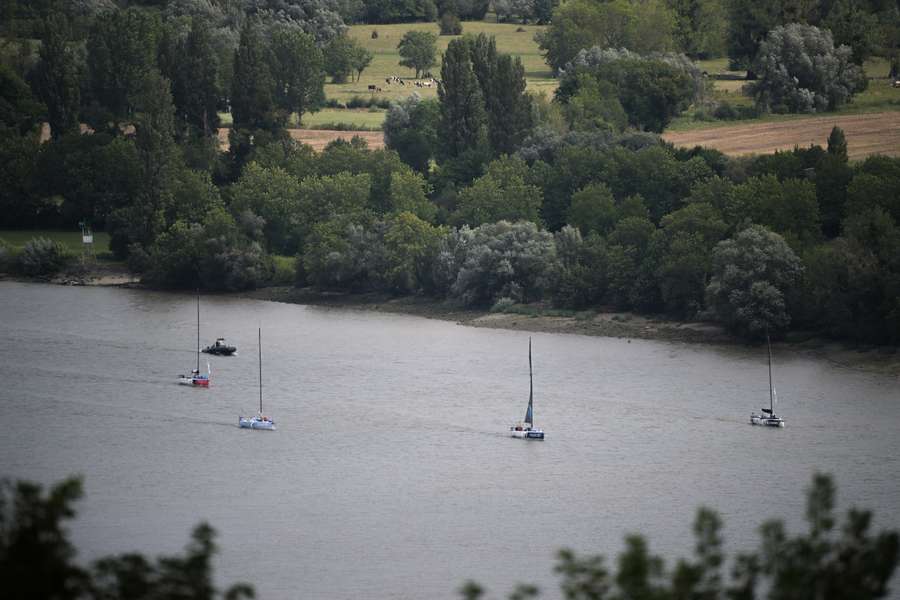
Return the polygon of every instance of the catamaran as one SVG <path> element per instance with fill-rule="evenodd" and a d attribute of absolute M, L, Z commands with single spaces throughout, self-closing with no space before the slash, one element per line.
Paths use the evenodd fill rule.
<path fill-rule="evenodd" d="M 772 370 L 772 352 L 768 331 L 766 335 L 768 354 L 769 386 L 770 388 L 770 408 L 761 408 L 761 414 L 752 413 L 750 420 L 751 424 L 775 427 L 785 427 L 784 419 L 775 413 L 774 408 L 777 399 L 777 395 L 773 381 Z"/>
<path fill-rule="evenodd" d="M 529 374 L 530 382 L 529 401 L 524 420 L 516 425 L 510 427 L 511 436 L 515 438 L 525 439 L 544 440 L 544 433 L 542 429 L 534 428 L 533 423 L 533 378 L 531 348 L 531 339 L 529 336 Z"/>
<path fill-rule="evenodd" d="M 239 427 L 244 428 L 267 430 L 275 430 L 275 422 L 269 417 L 263 414 L 262 376 L 261 343 L 261 327 L 258 332 L 259 338 L 259 411 L 257 415 L 252 417 L 247 417 L 239 416 Z"/>
<path fill-rule="evenodd" d="M 211 369 L 209 363 L 207 363 L 208 370 L 206 375 L 200 374 L 200 321 L 199 294 L 197 300 L 197 361 L 196 368 L 192 370 L 190 375 L 180 375 L 179 379 L 179 383 L 183 385 L 199 386 L 208 387 L 210 382 Z"/>

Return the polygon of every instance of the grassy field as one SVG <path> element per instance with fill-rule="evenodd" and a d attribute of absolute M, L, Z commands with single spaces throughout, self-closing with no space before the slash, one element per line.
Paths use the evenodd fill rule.
<path fill-rule="evenodd" d="M 439 36 L 438 26 L 433 23 L 405 23 L 382 25 L 357 25 L 349 27 L 349 35 L 374 54 L 374 58 L 359 80 L 342 84 L 325 83 L 325 97 L 345 104 L 355 97 L 394 100 L 403 100 L 414 92 L 425 98 L 437 98 L 437 88 L 416 87 L 414 70 L 399 65 L 401 59 L 396 46 L 406 32 L 414 30 L 432 31 L 437 36 L 438 62 L 430 71 L 434 77 L 440 78 L 440 59 L 450 41 L 461 36 Z M 552 95 L 558 83 L 541 55 L 533 36 L 544 27 L 532 25 L 501 24 L 484 22 L 463 22 L 463 34 L 484 33 L 495 37 L 499 52 L 516 55 L 521 59 L 526 72 L 527 89 L 532 92 Z M 370 109 L 326 109 L 303 115 L 302 128 L 319 128 L 336 124 L 346 128 L 357 127 L 362 130 L 378 130 L 383 122 L 386 110 L 374 108 Z M 404 80 L 404 85 L 386 83 L 386 78 L 397 76 Z M 221 113 L 222 126 L 231 126 L 231 114 Z M 374 92 L 369 90 L 371 84 L 382 90 Z M 372 31 L 377 31 L 379 37 L 372 39 Z"/>
<path fill-rule="evenodd" d="M 383 91 L 374 93 L 378 97 L 397 99 L 405 98 L 414 90 L 424 97 L 437 97 L 436 88 L 419 88 L 410 85 L 414 80 L 415 74 L 413 70 L 399 65 L 400 59 L 397 46 L 404 34 L 410 30 L 430 31 L 438 36 L 438 63 L 430 71 L 435 77 L 439 77 L 441 57 L 450 41 L 460 36 L 439 36 L 438 26 L 432 22 L 382 25 L 357 25 L 350 27 L 349 35 L 374 54 L 373 60 L 358 82 L 339 84 L 326 84 L 326 96 L 345 102 L 355 95 L 370 96 L 368 85 L 375 85 Z M 534 39 L 535 33 L 541 30 L 542 26 L 473 22 L 463 22 L 463 34 L 484 34 L 495 36 L 498 51 L 520 57 L 524 66 L 529 91 L 544 91 L 555 91 L 556 83 L 549 68 L 544 61 Z M 387 84 L 385 80 L 392 75 L 403 78 L 407 85 Z M 378 39 L 372 39 L 372 31 L 377 31 Z"/>
<path fill-rule="evenodd" d="M 74 254 L 80 254 L 82 250 L 81 231 L 31 230 L 0 230 L 0 239 L 17 250 L 21 250 L 27 242 L 34 238 L 42 237 L 57 241 Z M 102 232 L 94 232 L 94 251 L 96 255 L 109 254 L 109 234 Z"/>
<path fill-rule="evenodd" d="M 302 128 L 321 128 L 332 129 L 328 125 L 340 124 L 349 125 L 356 129 L 363 130 L 380 130 L 387 111 L 383 109 L 374 108 L 370 109 L 324 109 L 317 112 L 303 115 Z"/>
<path fill-rule="evenodd" d="M 413 70 L 401 66 L 397 45 L 407 30 L 424 30 L 439 33 L 433 22 L 383 25 L 358 25 L 350 27 L 349 34 L 374 54 L 373 61 L 358 81 L 341 84 L 325 84 L 326 98 L 345 103 L 356 97 L 383 100 L 400 100 L 415 92 L 426 98 L 437 97 L 437 88 L 415 87 Z M 780 129 L 784 132 L 795 131 L 799 136 L 795 143 L 802 145 L 818 139 L 821 115 L 767 115 L 754 119 L 727 121 L 713 121 L 695 118 L 694 111 L 690 110 L 670 124 L 666 132 L 678 137 L 679 143 L 689 144 L 695 131 L 699 142 L 706 130 L 719 129 L 727 136 L 739 136 L 761 126 L 770 132 Z M 542 27 L 530 25 L 502 24 L 483 22 L 465 22 L 462 27 L 465 34 L 484 33 L 495 37 L 499 51 L 520 57 L 525 68 L 528 91 L 552 95 L 558 84 L 542 57 L 534 36 Z M 302 124 L 293 123 L 292 136 L 320 148 L 330 140 L 309 129 L 333 129 L 378 131 L 386 113 L 384 109 L 329 109 L 304 115 Z M 868 89 L 854 98 L 853 102 L 826 116 L 834 118 L 900 111 L 900 89 L 892 87 L 886 77 L 889 70 L 888 61 L 879 58 L 868 61 L 864 67 L 870 79 Z M 734 107 L 752 107 L 753 99 L 742 92 L 746 83 L 743 72 L 729 70 L 727 57 L 698 62 L 698 66 L 713 78 L 713 97 L 720 102 L 726 101 Z M 851 121 L 861 139 L 854 140 L 861 156 L 872 152 L 895 153 L 891 148 L 894 138 L 889 130 L 873 130 L 871 121 Z M 458 36 L 438 36 L 438 60 L 450 41 Z M 406 85 L 385 83 L 390 76 L 400 76 Z M 766 152 L 763 147 L 746 150 L 742 141 L 741 152 Z M 792 123 L 812 119 L 808 128 Z M 434 76 L 439 77 L 440 63 L 430 70 Z M 712 144 L 738 143 L 738 139 L 719 142 L 717 138 Z M 230 125 L 230 115 L 223 115 L 223 125 Z M 380 147 L 380 141 L 369 139 L 371 147 Z M 369 85 L 375 85 L 380 91 L 370 92 Z M 782 139 L 772 149 L 785 145 Z M 371 37 L 374 30 L 378 38 Z"/>
<path fill-rule="evenodd" d="M 900 88 L 894 88 L 886 77 L 889 71 L 889 62 L 882 58 L 875 58 L 866 62 L 864 67 L 869 79 L 868 89 L 854 97 L 852 102 L 834 112 L 828 113 L 828 117 L 834 117 L 900 111 Z M 672 122 L 666 130 L 670 132 L 676 132 L 717 128 L 729 128 L 740 125 L 765 124 L 773 124 L 813 118 L 821 115 L 800 115 L 766 114 L 754 119 L 727 121 L 696 120 L 690 111 Z M 743 87 L 748 83 L 744 80 L 714 80 L 714 98 L 720 102 L 726 101 L 733 106 L 751 106 L 755 103 L 752 98 L 743 94 Z M 711 75 L 722 74 L 729 76 L 740 76 L 744 73 L 727 70 L 727 58 L 699 62 L 699 67 Z"/>

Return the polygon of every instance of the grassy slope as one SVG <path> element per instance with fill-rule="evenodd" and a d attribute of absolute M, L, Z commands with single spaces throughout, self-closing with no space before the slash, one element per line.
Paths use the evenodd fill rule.
<path fill-rule="evenodd" d="M 42 237 L 57 241 L 74 253 L 81 254 L 82 248 L 81 231 L 28 230 L 0 230 L 0 239 L 18 250 L 33 238 Z M 109 253 L 109 235 L 104 232 L 94 232 L 94 250 L 96 254 Z"/>

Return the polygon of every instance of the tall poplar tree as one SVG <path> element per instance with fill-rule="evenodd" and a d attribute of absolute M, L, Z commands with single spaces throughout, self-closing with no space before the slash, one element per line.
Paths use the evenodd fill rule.
<path fill-rule="evenodd" d="M 170 82 L 154 69 L 145 74 L 132 99 L 135 109 L 134 125 L 135 131 L 134 141 L 139 165 L 139 180 L 136 196 L 130 203 L 113 212 L 110 218 L 111 241 L 109 246 L 118 256 L 141 255 L 140 250 L 147 250 L 166 226 L 165 211 L 171 205 L 178 172 L 182 165 L 180 152 L 175 142 L 174 108 L 170 90 Z M 129 265 L 140 272 L 149 266 L 138 260 Z"/>
<path fill-rule="evenodd" d="M 526 84 L 524 70 L 520 58 L 497 53 L 495 37 L 482 34 L 472 37 L 467 37 L 473 69 L 482 92 L 487 116 L 488 136 L 491 148 L 495 156 L 513 153 L 532 127 L 531 99 L 525 92 Z"/>
<path fill-rule="evenodd" d="M 199 16 L 192 19 L 191 28 L 186 37 L 176 44 L 178 60 L 173 73 L 167 75 L 172 79 L 172 95 L 176 110 L 177 121 L 183 134 L 192 135 L 212 136 L 216 135 L 219 124 L 217 108 L 221 97 L 221 90 L 219 86 L 219 58 L 216 52 L 208 24 Z"/>
<path fill-rule="evenodd" d="M 95 125 L 102 126 L 108 118 L 116 121 L 129 120 L 134 110 L 133 99 L 145 76 L 157 66 L 157 45 L 161 26 L 158 15 L 134 7 L 123 10 L 108 11 L 97 17 L 87 41 L 91 99 L 109 113 L 97 116 Z"/>
<path fill-rule="evenodd" d="M 524 68 L 519 57 L 500 55 L 497 59 L 490 98 L 488 103 L 489 113 L 489 132 L 491 145 L 496 155 L 514 153 L 533 127 L 531 104 L 531 97 L 525 93 L 526 84 Z"/>
<path fill-rule="evenodd" d="M 270 55 L 260 35 L 258 25 L 249 20 L 242 29 L 238 48 L 235 53 L 231 94 L 231 105 L 234 129 L 260 129 L 271 130 L 277 128 L 278 124 L 275 115 L 275 106 L 273 96 L 274 83 L 269 69 Z"/>
<path fill-rule="evenodd" d="M 473 68 L 468 43 L 463 39 L 451 40 L 444 55 L 438 92 L 441 106 L 441 130 L 443 141 L 443 150 L 450 157 L 456 157 L 468 150 L 479 150 L 484 148 L 488 141 L 487 115 L 481 88 Z"/>
<path fill-rule="evenodd" d="M 60 15 L 52 14 L 44 22 L 40 52 L 40 60 L 33 76 L 36 90 L 39 97 L 47 106 L 47 115 L 52 137 L 56 139 L 65 133 L 78 128 L 80 103 L 80 80 L 81 74 L 74 50 L 68 46 L 68 26 L 65 18 Z"/>

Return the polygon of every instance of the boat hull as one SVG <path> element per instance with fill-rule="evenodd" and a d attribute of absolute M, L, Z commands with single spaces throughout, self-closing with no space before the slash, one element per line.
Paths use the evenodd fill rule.
<path fill-rule="evenodd" d="M 785 425 L 784 420 L 780 417 L 772 417 L 764 415 L 751 415 L 750 424 L 756 425 L 774 427 L 784 427 Z"/>
<path fill-rule="evenodd" d="M 239 427 L 243 428 L 265 430 L 275 430 L 275 426 L 274 421 L 267 419 L 262 419 L 258 417 L 247 418 L 243 417 L 239 417 Z"/>
<path fill-rule="evenodd" d="M 536 440 L 544 440 L 544 432 L 538 429 L 526 430 L 521 430 L 511 429 L 510 433 L 511 437 L 519 439 Z"/>
<path fill-rule="evenodd" d="M 221 356 L 232 356 L 236 351 L 236 347 L 217 347 L 211 346 L 203 349 L 202 352 L 209 354 Z"/>
<path fill-rule="evenodd" d="M 199 377 L 184 377 L 184 376 L 179 379 L 179 384 L 183 385 L 192 386 L 208 387 L 210 383 L 209 378 Z"/>

